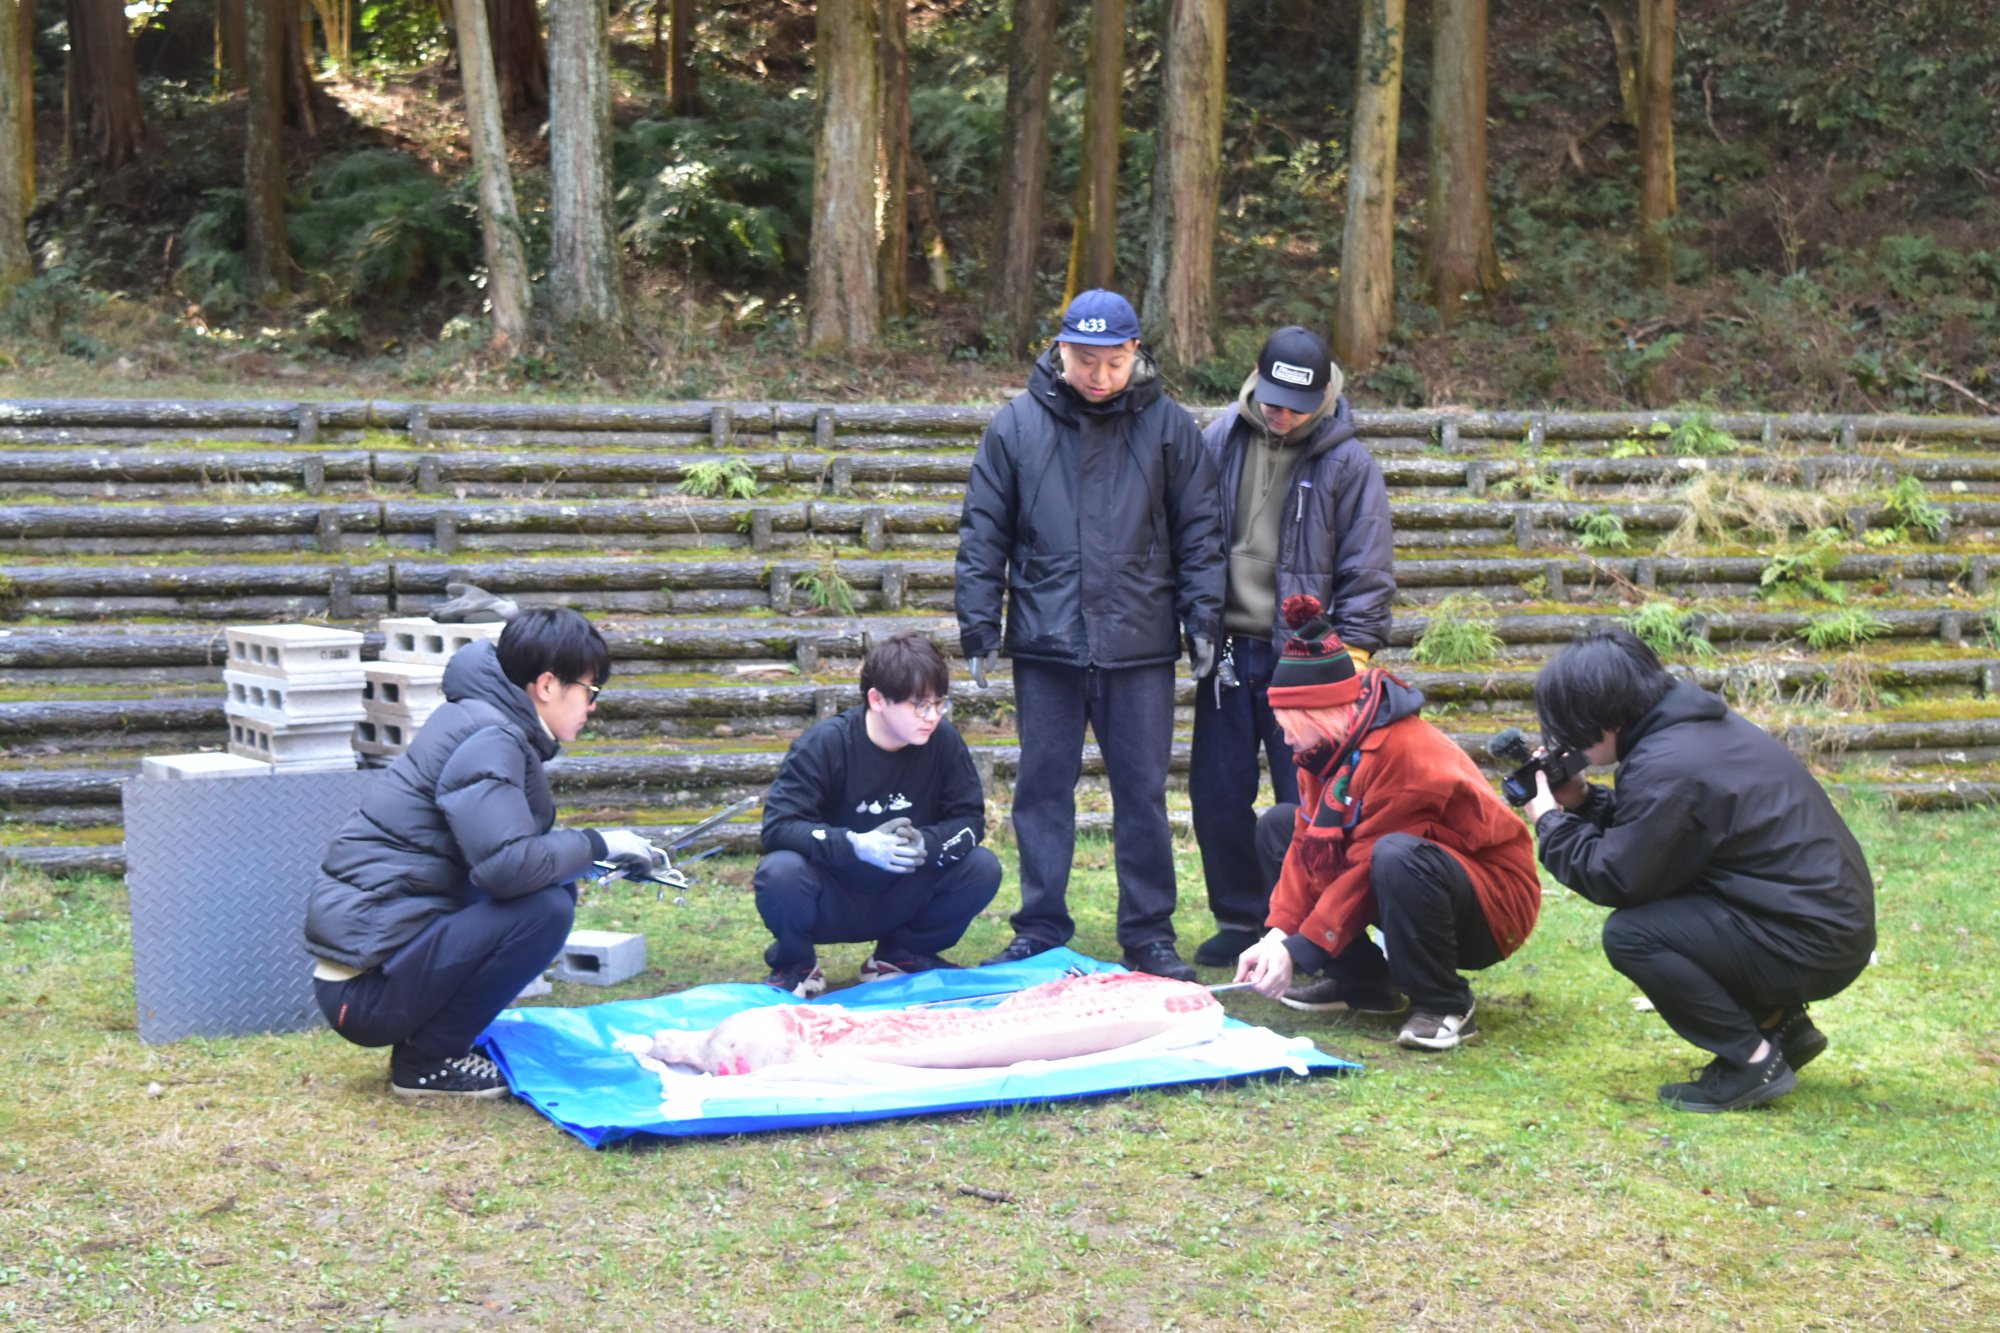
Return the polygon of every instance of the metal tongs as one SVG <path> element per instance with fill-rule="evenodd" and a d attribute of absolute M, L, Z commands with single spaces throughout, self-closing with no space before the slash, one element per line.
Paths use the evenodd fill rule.
<path fill-rule="evenodd" d="M 710 816 L 682 830 L 659 846 L 664 861 L 657 867 L 633 868 L 611 861 L 598 861 L 593 864 L 601 872 L 599 880 L 621 877 L 637 883 L 647 883 L 658 886 L 656 901 L 663 901 L 668 888 L 676 891 L 675 906 L 685 906 L 685 891 L 695 883 L 683 868 L 725 849 L 719 844 L 676 862 L 673 854 L 706 832 L 761 802 L 761 794 L 742 798 Z"/>

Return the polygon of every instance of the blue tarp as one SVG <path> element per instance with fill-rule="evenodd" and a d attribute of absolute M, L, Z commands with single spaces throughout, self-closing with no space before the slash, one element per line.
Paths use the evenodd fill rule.
<path fill-rule="evenodd" d="M 762 984 L 717 984 L 659 997 L 574 1008 L 535 1007 L 505 1010 L 481 1037 L 482 1048 L 502 1067 L 514 1092 L 566 1131 L 595 1148 L 636 1136 L 687 1137 L 797 1128 L 1094 1096 L 1138 1088 L 1225 1080 L 1284 1071 L 1312 1074 L 1343 1072 L 1360 1066 L 1231 1019 L 1217 1041 L 1190 1051 L 1136 1049 L 1127 1057 L 1022 1064 L 1002 1069 L 953 1072 L 943 1084 L 773 1088 L 756 1077 L 713 1080 L 687 1076 L 703 1093 L 692 1101 L 664 1096 L 661 1076 L 618 1045 L 620 1038 L 647 1037 L 662 1029 L 704 1029 L 741 1010 L 796 1000 Z M 1089 973 L 1124 969 L 1059 948 L 1014 964 L 919 974 L 841 990 L 808 1002 L 874 1011 L 954 998 L 970 1005 L 997 1003 L 1000 996 L 1076 972 Z"/>

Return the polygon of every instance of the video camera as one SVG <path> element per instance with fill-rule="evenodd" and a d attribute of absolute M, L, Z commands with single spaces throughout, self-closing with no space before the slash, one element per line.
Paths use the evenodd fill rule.
<path fill-rule="evenodd" d="M 1513 807 L 1525 806 L 1536 794 L 1536 772 L 1546 773 L 1551 790 L 1561 786 L 1584 771 L 1590 765 L 1582 750 L 1570 749 L 1551 752 L 1544 747 L 1531 749 L 1526 735 L 1518 728 L 1509 728 L 1489 739 L 1486 749 L 1495 758 L 1518 766 L 1501 780 L 1502 795 Z"/>

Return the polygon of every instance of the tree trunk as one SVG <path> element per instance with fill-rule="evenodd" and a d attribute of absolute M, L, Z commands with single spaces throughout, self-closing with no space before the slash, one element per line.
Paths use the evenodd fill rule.
<path fill-rule="evenodd" d="M 1676 16 L 1674 0 L 1640 0 L 1639 84 L 1640 208 L 1638 246 L 1638 271 L 1641 284 L 1664 290 L 1674 278 L 1669 221 L 1677 211 L 1672 124 L 1672 83 Z"/>
<path fill-rule="evenodd" d="M 807 301 L 807 345 L 815 354 L 871 346 L 879 330 L 875 180 L 880 113 L 875 0 L 819 0 L 816 19 L 817 127 Z"/>
<path fill-rule="evenodd" d="M 1434 9 L 1427 237 L 1420 272 L 1448 329 L 1464 293 L 1495 294 L 1502 285 L 1488 200 L 1486 130 L 1487 108 L 1488 0 L 1437 0 Z"/>
<path fill-rule="evenodd" d="M 282 5 L 283 24 L 283 103 L 287 122 L 309 136 L 317 135 L 318 103 L 319 93 L 309 59 L 309 28 L 303 7 L 294 2 Z"/>
<path fill-rule="evenodd" d="M 907 176 L 922 222 L 922 247 L 926 258 L 931 292 L 939 296 L 949 295 L 953 289 L 950 267 L 950 257 L 936 206 L 934 185 L 920 156 L 911 145 L 906 154 Z"/>
<path fill-rule="evenodd" d="M 215 12 L 215 84 L 219 91 L 236 91 L 246 88 L 245 29 L 245 0 L 217 0 Z"/>
<path fill-rule="evenodd" d="M 245 145 L 246 262 L 252 298 L 261 301 L 282 294 L 289 287 L 289 262 L 285 243 L 284 98 L 286 16 L 289 0 L 245 0 L 248 97 Z"/>
<path fill-rule="evenodd" d="M 1054 46 L 1055 0 L 1013 0 L 1009 71 L 995 212 L 997 220 L 990 283 L 990 316 L 998 321 L 1006 352 L 1016 358 L 1027 353 L 1037 323 L 1037 267 L 1048 156 L 1048 104 L 1056 57 Z"/>
<path fill-rule="evenodd" d="M 1393 230 L 1405 8 L 1403 0 L 1364 0 L 1339 287 L 1334 322 L 1334 356 L 1352 372 L 1364 372 L 1375 364 L 1381 345 L 1393 327 Z"/>
<path fill-rule="evenodd" d="M 504 116 L 546 111 L 548 104 L 547 53 L 534 0 L 485 0 L 485 16 L 497 86 L 499 108 Z"/>
<path fill-rule="evenodd" d="M 1191 366 L 1212 356 L 1211 311 L 1214 245 L 1219 202 L 1221 126 L 1225 93 L 1226 0 L 1169 0 L 1163 39 L 1165 67 L 1149 236 L 1149 270 L 1143 315 L 1156 350 L 1169 365 Z"/>
<path fill-rule="evenodd" d="M 501 101 L 487 27 L 488 6 L 481 0 L 454 0 L 461 72 L 474 167 L 477 174 L 484 250 L 488 271 L 487 291 L 492 317 L 492 345 L 497 349 L 518 348 L 527 336 L 530 301 L 526 265 L 501 114 Z"/>
<path fill-rule="evenodd" d="M 1082 153 L 1074 214 L 1070 266 L 1065 288 L 1064 305 L 1082 290 L 1111 288 L 1115 271 L 1119 145 L 1122 122 L 1121 99 L 1125 44 L 1125 0 L 1092 0 L 1092 25 L 1088 44 Z"/>
<path fill-rule="evenodd" d="M 693 0 L 665 0 L 668 20 L 666 78 L 667 97 L 671 114 L 678 116 L 698 116 L 701 110 L 692 44 L 694 19 Z"/>
<path fill-rule="evenodd" d="M 0 0 L 0 70 L 6 77 L 0 78 L 0 295 L 32 274 L 32 258 L 26 238 L 26 221 L 34 200 L 33 119 L 31 67 L 26 55 L 30 25 L 22 20 L 22 10 L 32 6 L 32 0 Z"/>
<path fill-rule="evenodd" d="M 70 143 L 75 154 L 91 157 L 101 169 L 112 170 L 136 157 L 145 136 L 131 40 L 121 0 L 66 0 L 69 46 L 67 80 Z"/>
<path fill-rule="evenodd" d="M 882 118 L 879 153 L 881 219 L 879 229 L 878 271 L 881 313 L 899 318 L 909 313 L 908 249 L 909 245 L 908 167 L 910 135 L 909 121 L 908 20 L 909 0 L 879 0 Z"/>
<path fill-rule="evenodd" d="M 557 323 L 574 332 L 620 335 L 621 300 L 608 171 L 610 93 L 607 10 L 601 0 L 551 0 L 549 42 L 552 241 L 549 274 L 552 313 Z"/>

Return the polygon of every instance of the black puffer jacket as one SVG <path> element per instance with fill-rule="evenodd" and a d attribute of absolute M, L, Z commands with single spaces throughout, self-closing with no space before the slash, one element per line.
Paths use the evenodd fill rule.
<path fill-rule="evenodd" d="M 1303 593 L 1317 598 L 1342 642 L 1374 653 L 1387 643 L 1395 588 L 1391 512 L 1381 470 L 1357 434 L 1349 404 L 1343 395 L 1298 448 L 1299 461 L 1288 482 L 1292 498 L 1280 536 L 1273 648 L 1280 648 L 1292 637 L 1281 612 L 1286 598 Z M 1240 401 L 1214 419 L 1204 432 L 1204 445 L 1218 478 L 1223 548 L 1227 552 L 1233 544 L 1236 503 L 1246 454 L 1265 428 L 1249 417 Z"/>
<path fill-rule="evenodd" d="M 1000 409 L 979 446 L 962 515 L 956 570 L 956 608 L 963 653 L 990 654 L 1001 646 L 1002 595 L 1006 595 L 1005 647 L 1015 657 L 1070 665 L 1120 668 L 1173 662 L 1181 652 L 1181 631 L 1215 641 L 1219 636 L 1224 571 L 1215 486 L 1192 418 L 1162 391 L 1153 362 L 1143 352 L 1129 388 L 1103 404 L 1089 404 L 1060 377 L 1053 345 L 1034 366 L 1028 391 Z"/>
<path fill-rule="evenodd" d="M 505 678 L 492 643 L 476 643 L 455 653 L 442 683 L 448 702 L 433 713 L 410 746 L 375 785 L 329 846 L 308 903 L 305 944 L 312 955 L 364 970 L 375 966 L 416 935 L 433 917 L 465 906 L 469 884 L 500 900 L 576 880 L 603 851 L 602 838 L 585 829 L 552 829 L 556 808 L 542 764 L 560 748 L 542 725 L 526 692 Z"/>
<path fill-rule="evenodd" d="M 1771 951 L 1794 963 L 1831 970 L 1864 964 L 1876 944 L 1873 883 L 1861 849 L 1818 782 L 1783 745 L 1694 683 L 1680 680 L 1642 719 L 1620 732 L 1615 790 L 1593 785 L 1589 803 L 1576 813 L 1549 812 L 1537 824 L 1540 860 L 1556 879 L 1593 902 L 1617 909 L 1686 893 L 1710 893 L 1737 909 L 1745 931 Z"/>

